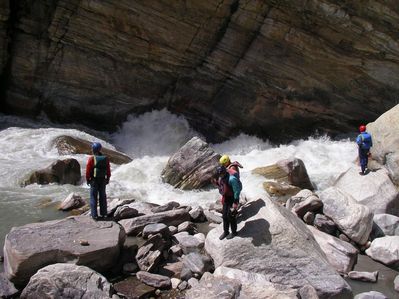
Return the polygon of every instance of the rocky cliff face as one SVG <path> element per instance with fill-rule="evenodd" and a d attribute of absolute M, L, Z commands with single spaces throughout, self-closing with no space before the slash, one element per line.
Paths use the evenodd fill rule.
<path fill-rule="evenodd" d="M 191 124 L 213 141 L 241 131 L 275 139 L 288 138 L 310 133 L 316 129 L 333 133 L 354 129 L 359 123 L 371 121 L 399 102 L 399 7 L 395 1 L 378 0 L 358 1 L 332 0 L 218 0 L 163 1 L 95 0 L 13 0 L 0 3 L 0 66 L 2 70 L 1 97 L 3 112 L 34 115 L 45 111 L 52 119 L 63 122 L 76 121 L 108 130 L 123 121 L 128 114 L 166 107 L 173 112 L 184 114 Z"/>

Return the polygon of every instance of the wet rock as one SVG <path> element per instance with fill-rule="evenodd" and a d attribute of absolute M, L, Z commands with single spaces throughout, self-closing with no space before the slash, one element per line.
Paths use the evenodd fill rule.
<path fill-rule="evenodd" d="M 13 283 L 12 283 L 6 278 L 4 273 L 0 273 L 0 298 L 12 298 L 17 295 L 18 291 L 19 292 L 15 287 Z"/>
<path fill-rule="evenodd" d="M 196 207 L 194 207 L 189 213 L 191 217 L 191 221 L 196 222 L 205 222 L 206 220 L 206 219 L 203 208 L 200 206 Z"/>
<path fill-rule="evenodd" d="M 209 273 L 205 273 L 201 279 L 198 285 L 187 291 L 186 295 L 186 299 L 199 299 L 220 298 L 221 294 L 223 294 L 223 298 L 238 298 L 241 288 L 241 283 L 237 280 L 221 276 L 216 277 Z"/>
<path fill-rule="evenodd" d="M 205 245 L 205 250 L 212 258 L 216 267 L 231 265 L 240 270 L 247 272 L 251 275 L 262 275 L 264 281 L 272 281 L 277 284 L 288 285 L 292 288 L 298 288 L 310 283 L 316 290 L 320 297 L 329 297 L 352 298 L 350 287 L 337 273 L 330 265 L 324 253 L 305 224 L 295 215 L 283 207 L 266 198 L 248 202 L 241 207 L 241 220 L 238 224 L 238 236 L 229 240 L 218 240 L 223 229 L 221 225 L 207 234 Z M 325 281 L 330 281 L 326 285 Z"/>
<path fill-rule="evenodd" d="M 87 266 L 99 272 L 106 271 L 113 267 L 119 257 L 121 247 L 125 240 L 125 234 L 122 228 L 114 222 L 106 221 L 94 221 L 90 217 L 82 216 L 77 216 L 64 219 L 39 223 L 28 224 L 20 227 L 15 227 L 6 235 L 4 249 L 4 270 L 8 278 L 17 285 L 23 285 L 27 283 L 29 279 L 36 271 L 44 266 L 61 262 L 67 262 Z M 87 240 L 90 246 L 82 246 L 79 240 Z"/>
<path fill-rule="evenodd" d="M 325 254 L 329 263 L 333 266 L 335 270 L 341 274 L 345 274 L 352 270 L 357 261 L 357 257 L 358 251 L 354 246 L 350 244 L 332 236 L 322 232 L 311 226 L 307 226 L 313 234 L 318 244 Z"/>
<path fill-rule="evenodd" d="M 319 230 L 328 234 L 335 236 L 336 230 L 337 232 L 337 227 L 333 220 L 330 218 L 322 214 L 316 214 L 315 219 L 313 225 Z"/>
<path fill-rule="evenodd" d="M 221 156 L 213 151 L 207 143 L 197 137 L 194 137 L 182 147 L 169 159 L 167 164 L 161 174 L 163 181 L 170 184 L 176 188 L 179 188 L 185 190 L 199 189 L 209 184 L 210 184 L 211 179 L 215 174 L 215 165 L 218 165 L 218 161 Z"/>
<path fill-rule="evenodd" d="M 144 243 L 138 250 L 136 256 L 136 260 L 138 265 L 141 270 L 150 272 L 157 267 L 162 258 L 162 252 L 165 247 L 165 242 L 160 234 L 158 234 L 153 236 Z"/>
<path fill-rule="evenodd" d="M 118 220 L 133 218 L 138 216 L 138 211 L 135 209 L 127 205 L 125 205 L 117 207 L 114 213 L 114 217 L 113 215 L 115 221 L 120 221 Z"/>
<path fill-rule="evenodd" d="M 53 141 L 54 145 L 57 149 L 60 155 L 70 155 L 81 154 L 92 155 L 92 147 L 91 149 L 92 142 L 75 137 L 64 135 L 58 137 Z M 111 163 L 118 164 L 124 164 L 128 163 L 133 160 L 125 154 L 112 149 L 109 149 L 103 146 L 101 152 L 108 157 Z"/>
<path fill-rule="evenodd" d="M 42 170 L 34 171 L 23 183 L 24 186 L 37 183 L 38 184 L 43 185 L 52 183 L 77 185 L 80 184 L 81 178 L 80 164 L 76 159 L 70 158 L 71 159 L 58 160 L 54 162 L 50 165 Z"/>
<path fill-rule="evenodd" d="M 323 210 L 324 214 L 333 220 L 342 232 L 346 234 L 350 239 L 363 246 L 368 240 L 372 228 L 373 218 L 373 213 L 369 208 L 359 203 L 349 194 L 335 187 L 330 187 L 320 193 L 320 198 L 323 203 Z"/>
<path fill-rule="evenodd" d="M 156 213 L 163 212 L 179 208 L 180 206 L 180 204 L 176 202 L 172 201 L 165 204 L 165 205 L 152 208 L 151 211 L 152 213 Z"/>
<path fill-rule="evenodd" d="M 119 222 L 123 227 L 128 235 L 136 235 L 140 233 L 146 225 L 156 223 L 162 223 L 169 226 L 174 225 L 178 225 L 186 221 L 190 220 L 190 216 L 188 212 L 184 209 L 173 210 L 164 212 L 156 213 L 157 214 L 139 216 L 134 218 L 120 220 Z"/>
<path fill-rule="evenodd" d="M 379 292 L 375 291 L 369 291 L 371 292 L 366 292 L 358 294 L 353 298 L 355 299 L 389 299 L 385 295 Z"/>
<path fill-rule="evenodd" d="M 383 213 L 395 215 L 399 215 L 399 191 L 392 182 L 388 175 L 388 172 L 384 169 L 369 172 L 368 174 L 363 176 L 359 175 L 359 168 L 352 167 L 338 178 L 334 185 L 334 186 L 351 195 L 358 202 L 368 207 L 376 214 Z"/>
<path fill-rule="evenodd" d="M 295 158 L 291 159 L 281 160 L 276 163 L 276 164 L 264 167 L 260 167 L 253 170 L 252 173 L 261 175 L 270 180 L 275 180 L 279 183 L 284 183 L 288 185 L 292 185 L 298 187 L 302 189 L 306 189 L 313 190 L 313 187 L 308 176 L 306 168 L 302 160 Z"/>
<path fill-rule="evenodd" d="M 170 289 L 172 285 L 169 277 L 164 276 L 156 274 L 149 273 L 145 271 L 140 271 L 138 272 L 137 272 L 136 276 L 139 280 L 147 285 L 160 289 Z"/>
<path fill-rule="evenodd" d="M 144 227 L 142 234 L 143 238 L 147 238 L 151 235 L 153 235 L 160 234 L 164 239 L 170 236 L 170 232 L 169 227 L 162 223 L 156 223 L 152 224 L 149 224 Z"/>
<path fill-rule="evenodd" d="M 61 204 L 59 208 L 61 210 L 66 211 L 83 207 L 86 203 L 79 194 L 72 193 L 68 195 Z"/>
<path fill-rule="evenodd" d="M 125 298 L 149 298 L 155 295 L 155 288 L 147 285 L 138 280 L 136 277 L 130 276 L 122 281 L 114 284 L 114 288 L 117 293 Z"/>
<path fill-rule="evenodd" d="M 399 236 L 386 236 L 384 237 L 378 238 L 372 241 L 370 247 L 366 250 L 366 254 L 373 259 L 378 261 L 384 264 L 396 268 L 394 269 L 399 269 Z"/>
<path fill-rule="evenodd" d="M 79 266 L 72 264 L 53 264 L 45 267 L 39 270 L 36 274 L 32 276 L 28 284 L 23 291 L 21 295 L 21 299 L 48 298 L 90 298 L 109 299 L 112 293 L 110 284 L 106 278 L 89 268 L 84 266 Z"/>
<path fill-rule="evenodd" d="M 373 282 L 373 283 L 377 282 L 378 275 L 378 271 L 372 272 L 351 271 L 350 271 L 348 274 L 348 277 L 353 280 L 357 280 L 365 282 Z"/>

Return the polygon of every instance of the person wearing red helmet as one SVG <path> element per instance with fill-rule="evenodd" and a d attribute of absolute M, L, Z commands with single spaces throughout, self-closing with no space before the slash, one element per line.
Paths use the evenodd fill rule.
<path fill-rule="evenodd" d="M 372 139 L 371 135 L 367 132 L 366 131 L 366 126 L 362 124 L 359 128 L 360 133 L 356 140 L 357 145 L 358 143 L 359 160 L 361 168 L 361 175 L 365 175 L 368 163 L 368 158 L 370 149 L 372 146 Z"/>

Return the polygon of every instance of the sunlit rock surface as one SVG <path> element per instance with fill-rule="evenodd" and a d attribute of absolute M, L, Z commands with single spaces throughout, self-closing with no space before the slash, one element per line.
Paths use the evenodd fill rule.
<path fill-rule="evenodd" d="M 393 1 L 376 0 L 367 5 L 360 2 L 345 2 L 336 0 L 282 1 L 195 0 L 188 2 L 109 0 L 62 0 L 58 1 L 28 0 L 0 4 L 0 63 L 2 78 L 0 89 L 2 109 L 7 112 L 34 115 L 44 111 L 55 121 L 84 123 L 99 128 L 114 128 L 130 113 L 138 113 L 155 108 L 168 107 L 171 111 L 184 114 L 192 125 L 211 140 L 218 140 L 240 131 L 281 139 L 307 134 L 315 130 L 333 132 L 352 130 L 359 121 L 371 121 L 397 103 L 399 84 L 399 45 L 397 38 L 399 27 L 399 6 Z"/>

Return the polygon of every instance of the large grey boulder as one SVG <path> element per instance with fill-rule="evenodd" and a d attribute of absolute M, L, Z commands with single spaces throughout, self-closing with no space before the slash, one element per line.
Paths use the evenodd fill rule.
<path fill-rule="evenodd" d="M 177 226 L 182 223 L 190 220 L 190 216 L 189 212 L 185 209 L 178 209 L 176 210 L 172 210 L 153 214 L 140 216 L 133 218 L 120 220 L 119 222 L 123 227 L 128 235 L 136 235 L 142 232 L 143 228 L 149 224 L 162 223 L 168 226 Z"/>
<path fill-rule="evenodd" d="M 125 232 L 119 225 L 113 222 L 98 221 L 97 222 L 86 216 L 80 216 L 76 217 L 69 217 L 65 219 L 38 223 L 28 224 L 24 226 L 12 228 L 5 238 L 4 251 L 4 270 L 8 278 L 17 285 L 22 285 L 26 284 L 31 276 L 38 270 L 46 265 L 58 263 L 73 263 L 79 265 L 85 265 L 99 272 L 109 270 L 117 262 L 122 247 L 125 240 Z M 88 246 L 80 245 L 82 244 L 87 244 Z"/>
<path fill-rule="evenodd" d="M 32 276 L 28 284 L 23 291 L 20 298 L 23 299 L 38 299 L 69 298 L 90 299 L 94 298 L 103 299 L 111 298 L 112 294 L 112 287 L 105 277 L 87 267 L 70 264 L 58 263 L 60 264 L 49 265 L 39 270 L 36 274 Z"/>
<path fill-rule="evenodd" d="M 399 217 L 397 216 L 392 215 L 388 214 L 375 214 L 373 220 L 374 222 L 372 231 L 370 236 L 373 239 L 387 235 L 390 236 L 398 235 L 399 237 Z"/>
<path fill-rule="evenodd" d="M 213 274 L 216 278 L 225 277 L 239 281 L 241 284 L 240 298 L 274 299 L 278 299 L 282 298 L 287 299 L 298 299 L 297 295 L 298 291 L 291 286 L 278 284 L 268 281 L 264 275 L 256 273 L 243 271 L 241 270 L 221 266 L 216 269 Z"/>
<path fill-rule="evenodd" d="M 60 155 L 83 154 L 92 155 L 92 150 L 91 148 L 92 142 L 76 137 L 65 135 L 61 135 L 56 138 L 53 142 L 58 151 Z M 112 149 L 106 148 L 108 147 L 103 146 L 102 153 L 108 157 L 111 163 L 118 164 L 123 164 L 128 163 L 133 160 L 125 154 Z"/>
<path fill-rule="evenodd" d="M 217 166 L 220 155 L 214 152 L 214 150 L 205 142 L 198 137 L 193 137 L 170 158 L 167 163 L 161 174 L 163 181 L 170 184 L 176 188 L 187 190 L 198 189 L 203 187 L 210 183 L 212 177 L 215 173 L 215 166 Z"/>
<path fill-rule="evenodd" d="M 0 298 L 12 298 L 19 292 L 15 287 L 13 283 L 12 283 L 6 278 L 4 273 L 0 273 Z"/>
<path fill-rule="evenodd" d="M 33 171 L 25 181 L 21 184 L 25 186 L 31 184 L 38 184 L 43 185 L 52 183 L 65 184 L 69 184 L 76 185 L 80 183 L 81 179 L 81 174 L 80 165 L 77 160 L 72 158 L 62 160 L 58 160 L 52 163 L 44 169 Z"/>
<path fill-rule="evenodd" d="M 296 215 L 267 198 L 249 202 L 242 207 L 238 225 L 238 234 L 235 238 L 228 240 L 218 240 L 223 230 L 221 225 L 209 232 L 206 238 L 205 247 L 208 254 L 213 258 L 215 267 L 225 266 L 244 271 L 263 275 L 265 281 L 272 281 L 278 284 L 287 285 L 297 288 L 307 284 L 312 285 L 321 297 L 340 298 L 351 298 L 351 290 L 349 286 L 330 265 L 325 255 L 304 223 Z"/>
<path fill-rule="evenodd" d="M 378 261 L 384 264 L 396 268 L 394 269 L 399 269 L 399 236 L 386 236 L 384 237 L 378 238 L 372 241 L 370 247 L 366 250 L 366 254 L 373 259 Z"/>
<path fill-rule="evenodd" d="M 373 214 L 369 208 L 359 203 L 349 194 L 335 187 L 330 187 L 320 193 L 320 198 L 323 203 L 323 213 L 330 218 L 336 223 L 340 230 L 346 234 L 350 239 L 362 245 L 366 244 L 372 229 L 373 219 Z"/>
<path fill-rule="evenodd" d="M 382 213 L 391 214 L 399 216 L 399 191 L 392 182 L 388 175 L 387 170 L 381 169 L 370 172 L 364 176 L 359 175 L 359 170 L 355 168 L 351 168 L 339 177 L 335 183 L 334 186 L 349 194 L 360 203 L 367 206 L 375 213 Z"/>
<path fill-rule="evenodd" d="M 308 226 L 318 244 L 325 254 L 330 264 L 341 274 L 346 274 L 352 270 L 357 261 L 358 250 L 351 244 L 332 236 L 318 230 L 312 226 Z"/>
<path fill-rule="evenodd" d="M 384 113 L 375 121 L 367 125 L 367 131 L 372 135 L 373 143 L 371 150 L 372 157 L 380 163 L 386 166 L 392 179 L 396 185 L 399 185 L 399 134 L 398 136 L 399 128 L 399 105 L 396 106 Z"/>

